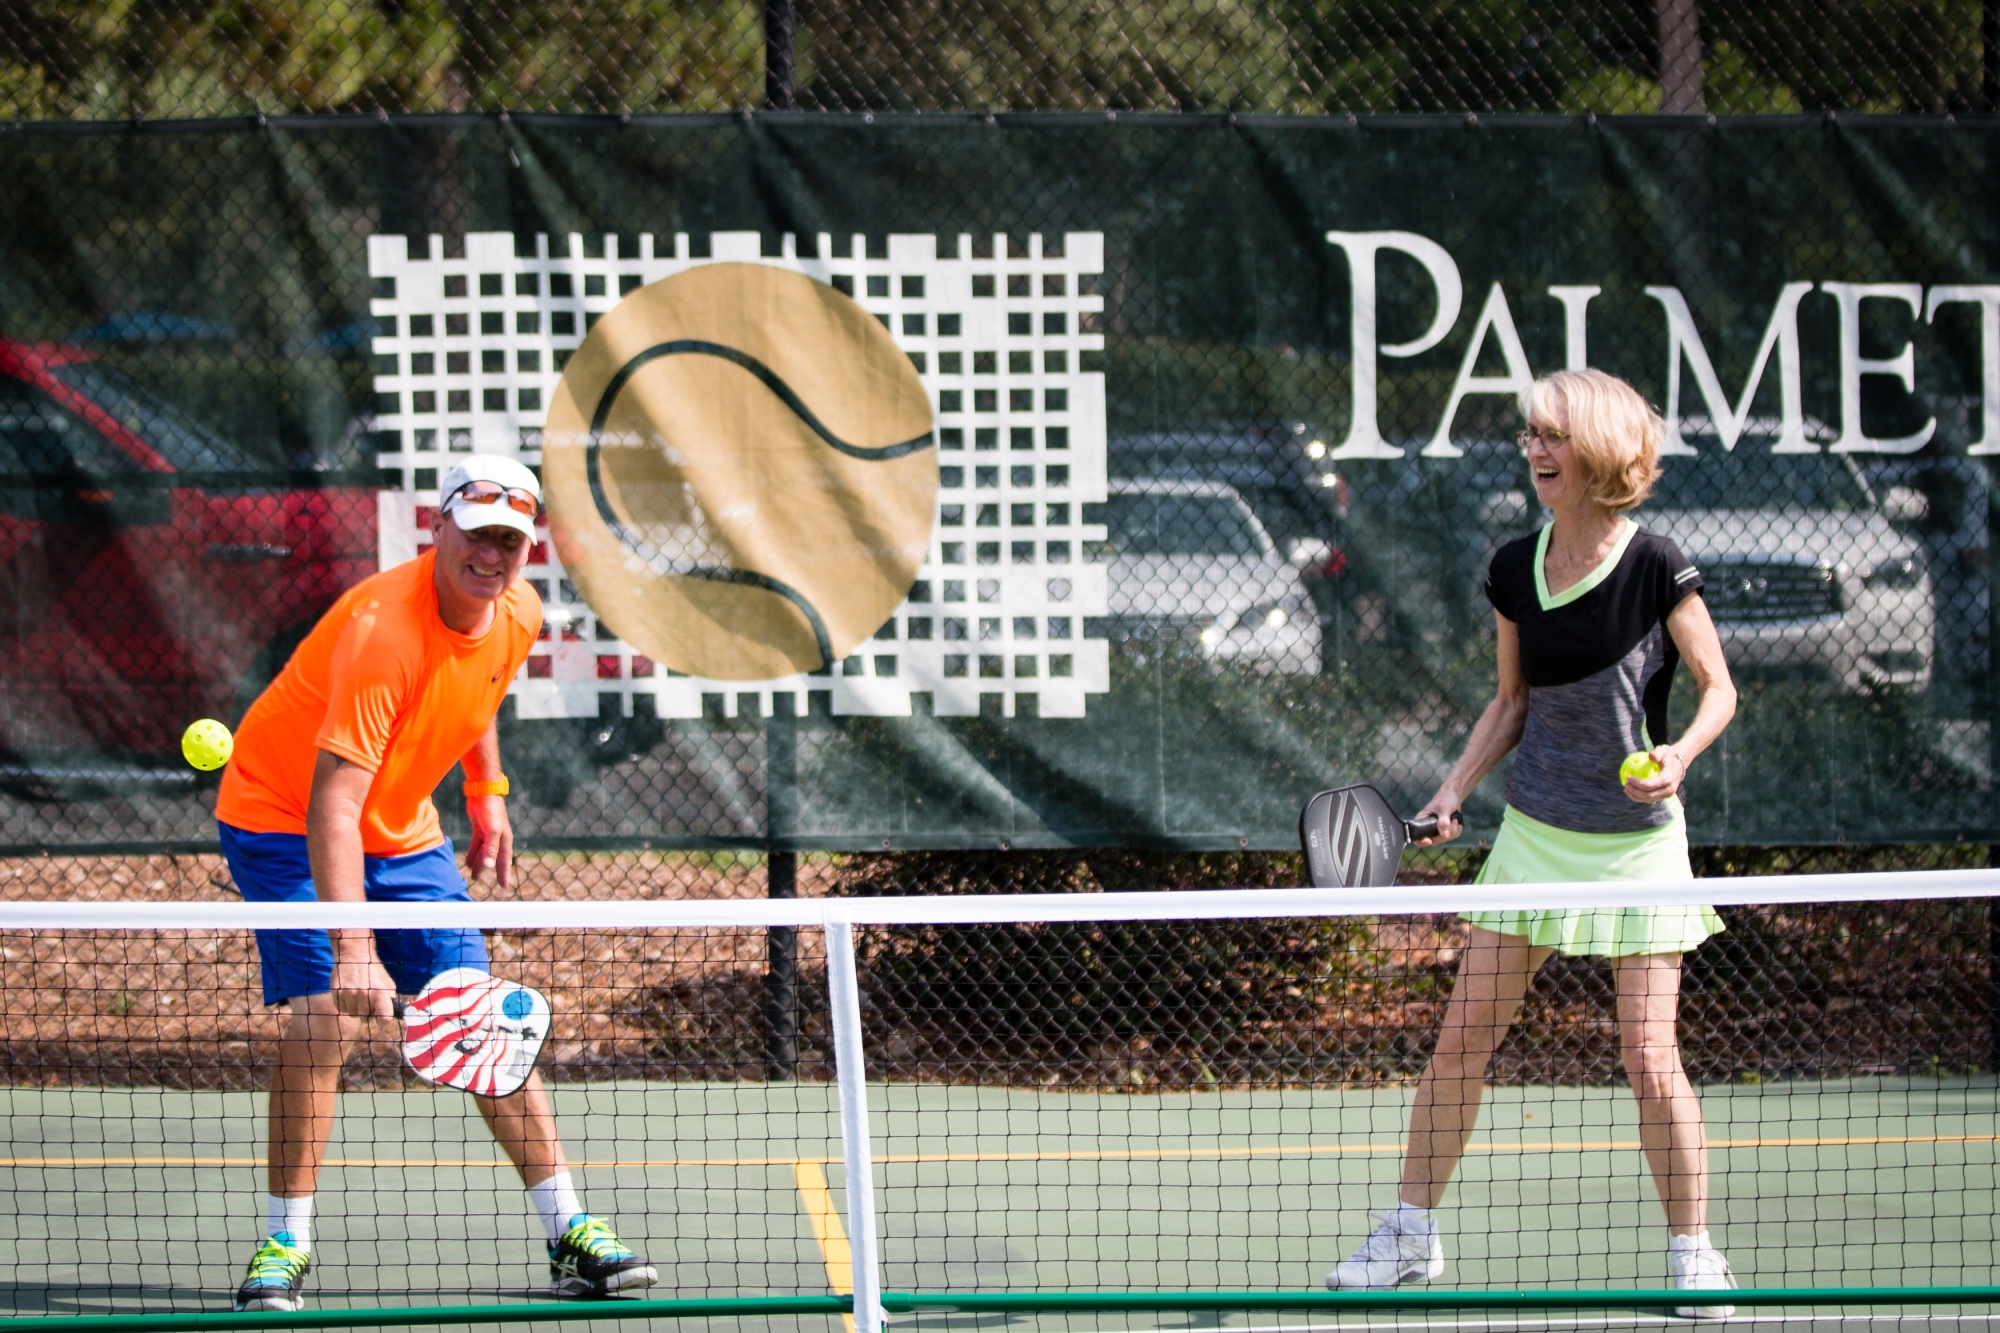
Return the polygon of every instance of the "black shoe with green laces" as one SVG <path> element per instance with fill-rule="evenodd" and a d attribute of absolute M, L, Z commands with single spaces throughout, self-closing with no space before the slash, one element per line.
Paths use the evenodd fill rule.
<path fill-rule="evenodd" d="M 602 1298 L 621 1291 L 650 1287 L 658 1281 L 657 1269 L 624 1244 L 605 1222 L 587 1214 L 578 1216 L 557 1241 L 548 1245 L 552 1294 L 565 1298 Z"/>
<path fill-rule="evenodd" d="M 303 1280 L 311 1265 L 307 1249 L 290 1244 L 290 1235 L 281 1233 L 264 1240 L 251 1259 L 245 1278 L 235 1297 L 234 1309 L 239 1312 L 296 1312 L 303 1308 Z"/>

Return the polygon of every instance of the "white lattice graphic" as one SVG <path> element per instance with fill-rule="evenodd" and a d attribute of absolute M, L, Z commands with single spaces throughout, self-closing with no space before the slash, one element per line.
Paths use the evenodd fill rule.
<path fill-rule="evenodd" d="M 380 466 L 401 476 L 401 488 L 381 494 L 382 567 L 413 558 L 428 539 L 429 509 L 456 453 L 502 453 L 537 467 L 544 415 L 568 356 L 598 317 L 635 288 L 709 262 L 757 262 L 781 266 L 841 287 L 884 323 L 918 368 L 936 411 L 942 487 L 930 553 L 910 597 L 876 638 L 824 674 L 761 682 L 712 681 L 667 672 L 610 635 L 575 594 L 545 540 L 526 569 L 548 608 L 544 637 L 513 691 L 520 717 L 599 717 L 601 695 L 617 696 L 624 716 L 645 708 L 665 717 L 701 716 L 704 695 L 720 695 L 726 716 L 753 700 L 769 716 L 774 695 L 828 691 L 835 714 L 909 715 L 912 692 L 928 692 L 936 716 L 976 716 L 982 695 L 999 695 L 1007 717 L 1027 695 L 1041 717 L 1083 717 L 1087 695 L 1108 690 L 1108 644 L 1081 636 L 1085 618 L 1106 614 L 1106 566 L 1084 561 L 1085 543 L 1103 540 L 1103 526 L 1082 524 L 1082 505 L 1106 499 L 1106 437 L 1103 374 L 1081 369 L 1082 353 L 1102 351 L 1102 334 L 1089 331 L 1104 303 L 1081 289 L 1103 268 L 1101 233 L 1069 233 L 1056 253 L 1035 236 L 1021 257 L 998 235 L 984 258 L 966 234 L 942 257 L 934 235 L 890 235 L 884 256 L 869 257 L 866 238 L 819 235 L 810 258 L 786 234 L 778 256 L 764 255 L 759 233 L 713 232 L 701 257 L 683 232 L 658 252 L 654 235 L 535 237 L 532 256 L 508 233 L 467 234 L 462 257 L 447 258 L 441 236 L 413 258 L 405 236 L 371 237 L 368 262 L 375 287 L 376 424 Z"/>

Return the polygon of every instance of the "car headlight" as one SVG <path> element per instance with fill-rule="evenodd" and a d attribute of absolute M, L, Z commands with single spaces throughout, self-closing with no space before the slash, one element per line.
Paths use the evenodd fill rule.
<path fill-rule="evenodd" d="M 1298 600 L 1289 598 L 1256 604 L 1238 613 L 1232 621 L 1226 616 L 1214 627 L 1238 636 L 1279 631 L 1298 622 L 1307 615 L 1306 607 Z"/>
<path fill-rule="evenodd" d="M 1907 591 L 1918 587 L 1922 580 L 1924 571 L 1919 561 L 1913 557 L 1906 556 L 1891 558 L 1882 562 L 1864 576 L 1863 583 L 1869 588 L 1879 590 Z"/>
<path fill-rule="evenodd" d="M 1260 630 L 1270 631 L 1280 629 L 1290 623 L 1293 617 L 1293 610 L 1284 604 L 1270 603 L 1249 608 L 1239 615 L 1235 627 L 1238 631 L 1253 632 Z"/>

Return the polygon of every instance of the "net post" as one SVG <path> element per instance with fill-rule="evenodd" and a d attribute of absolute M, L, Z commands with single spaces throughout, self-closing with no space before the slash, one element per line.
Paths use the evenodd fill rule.
<path fill-rule="evenodd" d="M 1983 677 L 1984 703 L 1988 726 L 1988 827 L 1996 823 L 1994 803 L 2000 796 L 2000 678 L 1994 673 L 2000 648 L 2000 598 L 1992 594 L 2000 585 L 2000 553 L 1994 550 L 1995 535 L 2000 532 L 2000 459 L 1981 459 L 1986 486 L 1985 540 L 1987 599 L 1987 642 L 1988 668 Z M 2000 1078 L 2000 899 L 1988 899 L 1988 977 L 1989 1069 Z M 2000 0 L 1985 0 L 1983 7 L 1989 111 L 2000 107 Z M 1988 843 L 1988 868 L 2000 868 L 2000 843 Z"/>
<path fill-rule="evenodd" d="M 2000 1077 L 2000 899 L 1987 899 L 1987 919 L 1988 931 L 1987 956 L 1988 974 L 1987 1010 L 1989 1029 L 1989 1070 Z M 1988 867 L 2000 868 L 2000 844 L 1988 844 Z"/>
<path fill-rule="evenodd" d="M 834 1038 L 853 1287 L 853 1316 L 855 1333 L 881 1333 L 880 1276 L 859 996 L 851 923 L 831 922 L 825 925 L 831 1024 Z"/>
<path fill-rule="evenodd" d="M 797 722 L 794 697 L 780 693 L 773 696 L 772 716 L 767 720 L 765 737 L 767 786 L 767 898 L 775 899 L 796 898 L 797 853 L 779 842 L 797 828 Z M 796 1077 L 798 1056 L 797 1041 L 798 989 L 797 932 L 793 926 L 767 927 L 767 973 L 765 1003 L 765 1071 L 768 1082 L 789 1081 Z"/>

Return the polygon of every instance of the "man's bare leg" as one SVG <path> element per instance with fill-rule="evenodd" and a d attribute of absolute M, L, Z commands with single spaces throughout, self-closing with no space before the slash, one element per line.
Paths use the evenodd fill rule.
<path fill-rule="evenodd" d="M 535 1211 L 540 1215 L 548 1239 L 552 1293 L 566 1297 L 600 1296 L 652 1286 L 657 1280 L 657 1269 L 618 1239 L 605 1220 L 592 1216 L 584 1207 L 572 1182 L 546 1087 L 538 1073 L 532 1073 L 521 1089 L 506 1098 L 473 1097 L 493 1136 L 517 1170 Z"/>
<path fill-rule="evenodd" d="M 336 1106 L 340 1073 L 347 1050 L 359 1032 L 360 1020 L 339 1013 L 330 992 L 291 999 L 291 1017 L 280 1048 L 279 1063 L 269 1089 L 268 1192 L 280 1198 L 303 1198 L 313 1195 L 329 1138 Z"/>
<path fill-rule="evenodd" d="M 538 1072 L 531 1072 L 524 1086 L 506 1098 L 473 1097 L 490 1131 L 519 1173 L 524 1186 L 532 1188 L 567 1170 L 566 1159 L 547 1092 Z"/>

